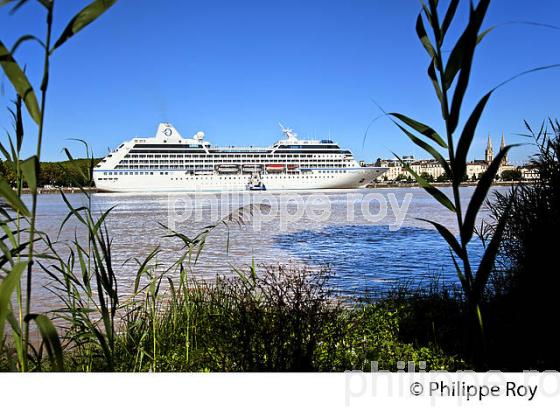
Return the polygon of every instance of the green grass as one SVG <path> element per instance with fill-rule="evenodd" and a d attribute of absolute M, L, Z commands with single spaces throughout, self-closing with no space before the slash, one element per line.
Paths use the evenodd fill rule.
<path fill-rule="evenodd" d="M 295 268 L 277 265 L 248 268 L 247 274 L 238 271 L 234 277 L 219 277 L 212 281 L 187 280 L 183 275 L 164 293 L 158 290 L 159 278 L 149 283 L 139 299 L 123 308 L 122 320 L 119 324 L 111 364 L 94 340 L 90 346 L 70 347 L 66 355 L 66 370 L 167 371 L 340 371 L 353 369 L 370 371 L 372 361 L 377 362 L 378 369 L 397 370 L 398 361 L 424 363 L 427 369 L 452 370 L 468 366 L 456 356 L 447 355 L 432 342 L 421 346 L 400 341 L 400 323 L 405 317 L 405 307 L 391 300 L 363 303 L 344 303 L 334 296 L 329 286 L 329 272 Z M 68 346 L 78 345 L 81 336 L 68 333 Z"/>

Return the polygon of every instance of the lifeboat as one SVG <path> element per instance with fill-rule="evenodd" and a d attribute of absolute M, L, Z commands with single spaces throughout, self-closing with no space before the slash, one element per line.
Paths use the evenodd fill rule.
<path fill-rule="evenodd" d="M 239 172 L 240 166 L 236 164 L 220 164 L 216 165 L 216 171 L 221 174 L 235 174 Z"/>
<path fill-rule="evenodd" d="M 263 165 L 261 164 L 244 164 L 242 167 L 242 172 L 245 173 L 253 173 L 262 171 L 263 167 Z"/>
<path fill-rule="evenodd" d="M 287 167 L 289 172 L 290 171 L 295 171 L 299 170 L 299 165 L 297 164 L 290 164 Z"/>
<path fill-rule="evenodd" d="M 266 167 L 266 171 L 270 173 L 280 173 L 284 171 L 285 169 L 285 165 L 283 164 L 267 164 Z"/>

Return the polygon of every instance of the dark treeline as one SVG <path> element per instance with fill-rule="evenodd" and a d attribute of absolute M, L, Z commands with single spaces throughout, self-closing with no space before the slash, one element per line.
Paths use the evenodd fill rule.
<path fill-rule="evenodd" d="M 37 185 L 41 187 L 68 187 L 91 186 L 90 182 L 83 176 L 89 175 L 91 159 L 75 159 L 71 161 L 49 162 L 42 162 L 39 168 Z M 8 181 L 14 187 L 17 179 L 14 164 L 10 161 L 0 161 L 0 175 Z M 95 159 L 95 164 L 99 161 Z"/>

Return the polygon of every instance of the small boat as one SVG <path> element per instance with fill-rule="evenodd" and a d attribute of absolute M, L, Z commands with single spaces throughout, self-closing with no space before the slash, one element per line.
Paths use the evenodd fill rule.
<path fill-rule="evenodd" d="M 289 172 L 290 171 L 295 171 L 299 170 L 299 165 L 297 164 L 290 164 L 287 167 Z"/>
<path fill-rule="evenodd" d="M 247 190 L 254 191 L 264 191 L 266 190 L 266 186 L 261 182 L 260 182 L 256 184 L 248 184 L 247 186 Z"/>
<path fill-rule="evenodd" d="M 253 173 L 262 171 L 263 167 L 263 165 L 261 164 L 244 164 L 242 167 L 242 172 L 245 173 Z"/>
<path fill-rule="evenodd" d="M 216 170 L 218 173 L 225 174 L 235 174 L 239 172 L 240 166 L 236 164 L 219 164 L 217 165 L 216 166 Z"/>
<path fill-rule="evenodd" d="M 251 177 L 247 185 L 246 184 L 246 189 L 252 191 L 265 191 L 266 187 L 262 181 L 260 177 L 260 174 L 256 173 L 251 176 Z"/>
<path fill-rule="evenodd" d="M 285 165 L 283 164 L 267 164 L 266 167 L 265 166 L 267 172 L 272 173 L 279 173 L 284 171 L 285 169 Z"/>

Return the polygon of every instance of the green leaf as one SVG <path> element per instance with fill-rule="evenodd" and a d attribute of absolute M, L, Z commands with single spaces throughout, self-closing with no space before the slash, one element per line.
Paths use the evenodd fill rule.
<path fill-rule="evenodd" d="M 453 234 L 444 226 L 436 222 L 427 219 L 421 218 L 416 218 L 419 220 L 432 224 L 436 228 L 440 235 L 444 238 L 456 255 L 463 259 L 465 254 L 459 243 Z"/>
<path fill-rule="evenodd" d="M 17 93 L 22 97 L 29 113 L 33 120 L 39 125 L 41 121 L 41 115 L 39 106 L 35 94 L 31 85 L 25 74 L 14 59 L 10 52 L 6 48 L 0 40 L 0 64 Z"/>
<path fill-rule="evenodd" d="M 473 289 L 475 297 L 480 298 L 485 288 L 491 271 L 494 265 L 501 241 L 502 237 L 513 201 L 514 192 L 510 197 L 508 202 L 495 228 L 494 233 L 488 245 L 485 250 L 484 254 L 479 266 L 474 282 L 474 287 Z"/>
<path fill-rule="evenodd" d="M 468 119 L 464 127 L 457 146 L 453 168 L 453 182 L 455 186 L 459 185 L 465 173 L 466 167 L 467 157 L 472 141 L 474 137 L 479 120 L 488 101 L 493 91 L 488 92 L 478 103 Z"/>
<path fill-rule="evenodd" d="M 419 175 L 406 163 L 397 155 L 393 153 L 399 160 L 404 168 L 413 176 L 420 186 L 440 203 L 451 211 L 456 212 L 455 206 L 453 204 L 445 194 L 435 187 L 429 183 Z"/>
<path fill-rule="evenodd" d="M 140 265 L 137 271 L 134 283 L 133 293 L 136 294 L 138 291 L 140 283 L 141 278 L 146 271 L 147 273 L 147 266 L 152 259 L 160 253 L 161 249 L 158 248 L 160 247 L 156 247 L 144 260 Z"/>
<path fill-rule="evenodd" d="M 452 176 L 452 172 L 450 167 L 448 163 L 438 151 L 427 143 L 420 139 L 400 125 L 394 121 L 393 121 L 397 127 L 399 127 L 411 140 L 413 142 L 427 152 L 431 154 L 434 159 L 440 163 L 444 169 L 447 175 L 451 178 Z"/>
<path fill-rule="evenodd" d="M 0 6 L 2 6 L 6 5 L 10 3 L 16 3 L 12 8 L 10 11 L 10 15 L 14 13 L 26 3 L 27 3 L 28 0 L 3 0 L 0 2 Z"/>
<path fill-rule="evenodd" d="M 23 173 L 24 179 L 25 179 L 30 190 L 33 194 L 37 192 L 37 183 L 39 168 L 39 161 L 36 155 L 30 157 L 21 163 L 21 168 Z"/>
<path fill-rule="evenodd" d="M 114 4 L 117 0 L 95 0 L 77 14 L 69 23 L 53 47 L 53 51 L 59 47 L 69 39 L 100 16 Z"/>
<path fill-rule="evenodd" d="M 28 41 L 33 41 L 37 42 L 40 46 L 46 49 L 44 42 L 43 42 L 37 37 L 33 35 L 23 35 L 15 42 L 10 51 L 13 56 L 21 44 L 22 44 Z"/>
<path fill-rule="evenodd" d="M 475 10 L 471 12 L 469 23 L 457 45 L 461 44 L 461 48 L 457 51 L 461 54 L 459 58 L 460 63 L 456 70 L 461 69 L 453 95 L 450 112 L 447 124 L 450 133 L 454 132 L 458 123 L 463 99 L 469 82 L 474 54 L 478 39 L 478 31 L 484 19 L 490 0 L 480 0 Z M 447 72 L 446 66 L 445 79 L 445 83 L 447 90 L 451 85 L 455 74 Z M 457 47 L 451 53 L 455 52 Z M 454 75 L 450 78 L 450 74 Z"/>
<path fill-rule="evenodd" d="M 469 203 L 463 224 L 461 235 L 462 243 L 465 244 L 469 242 L 473 236 L 476 219 L 479 210 L 486 198 L 489 190 L 499 169 L 501 163 L 504 157 L 511 148 L 518 145 L 508 145 L 501 150 L 483 174 L 478 183 Z"/>
<path fill-rule="evenodd" d="M 103 212 L 97 221 L 91 229 L 92 235 L 96 235 L 100 228 L 102 227 L 105 220 L 117 205 L 114 205 Z"/>
<path fill-rule="evenodd" d="M 0 346 L 2 346 L 4 335 L 5 322 L 9 312 L 12 295 L 17 285 L 20 281 L 22 273 L 27 266 L 27 262 L 20 262 L 15 264 L 12 269 L 2 281 L 0 284 Z"/>
<path fill-rule="evenodd" d="M 17 152 L 19 153 L 21 149 L 23 143 L 24 133 L 22 113 L 22 98 L 18 93 L 15 103 L 16 112 L 14 117 L 15 121 L 16 142 Z"/>
<path fill-rule="evenodd" d="M 429 39 L 424 27 L 422 15 L 423 14 L 419 13 L 416 24 L 416 31 L 419 38 L 421 42 L 431 58 L 435 58 L 436 54 L 434 48 Z"/>
<path fill-rule="evenodd" d="M 479 326 L 482 332 L 484 332 L 484 328 L 482 314 L 479 303 L 476 306 L 476 313 Z"/>
<path fill-rule="evenodd" d="M 14 210 L 22 215 L 26 216 L 30 216 L 30 213 L 28 209 L 17 194 L 11 187 L 7 181 L 0 175 L 0 195 Z"/>
<path fill-rule="evenodd" d="M 431 80 L 435 91 L 439 101 L 441 105 L 443 101 L 443 100 L 441 88 L 438 81 L 435 68 L 436 66 L 436 61 L 437 60 L 433 59 L 428 67 L 427 73 Z M 442 114 L 443 112 L 443 104 L 442 106 Z"/>
<path fill-rule="evenodd" d="M 462 285 L 463 289 L 467 292 L 469 291 L 470 287 L 469 283 L 461 270 L 457 261 L 455 255 L 451 249 L 450 250 L 450 255 L 452 259 L 458 277 Z"/>
<path fill-rule="evenodd" d="M 401 114 L 392 112 L 387 114 L 400 120 L 412 128 L 435 142 L 443 148 L 447 148 L 447 145 L 437 132 L 430 127 L 426 125 Z"/>
<path fill-rule="evenodd" d="M 433 31 L 435 40 L 436 40 L 436 44 L 441 44 L 441 40 L 442 36 L 439 21 L 437 10 L 437 6 L 438 2 L 437 0 L 429 0 L 430 19 L 430 23 Z M 426 9 L 425 5 L 423 5 L 423 8 Z M 425 13 L 428 13 L 427 9 Z"/>
<path fill-rule="evenodd" d="M 477 46 L 483 39 L 483 38 L 495 28 L 495 26 L 493 26 L 489 28 L 480 33 L 477 37 Z"/>
<path fill-rule="evenodd" d="M 442 35 L 442 39 L 443 39 L 453 19 L 459 3 L 459 0 L 451 0 L 451 1 L 444 18 L 441 29 Z"/>
<path fill-rule="evenodd" d="M 34 320 L 38 327 L 42 337 L 51 365 L 55 370 L 60 372 L 64 371 L 64 365 L 62 348 L 58 334 L 50 319 L 44 315 L 38 314 L 28 314 L 25 319 L 27 321 Z"/>
<path fill-rule="evenodd" d="M 45 8 L 49 9 L 51 8 L 53 3 L 52 0 L 39 0 L 37 1 L 45 7 Z"/>
<path fill-rule="evenodd" d="M 444 86 L 447 91 L 450 87 L 463 64 L 466 55 L 471 53 L 467 51 L 467 45 L 473 47 L 473 53 L 474 51 L 474 46 L 478 45 L 488 33 L 492 31 L 495 27 L 491 27 L 476 36 L 476 40 L 474 40 L 475 36 L 479 28 L 469 25 L 458 40 L 450 55 L 445 68 L 444 77 Z"/>

